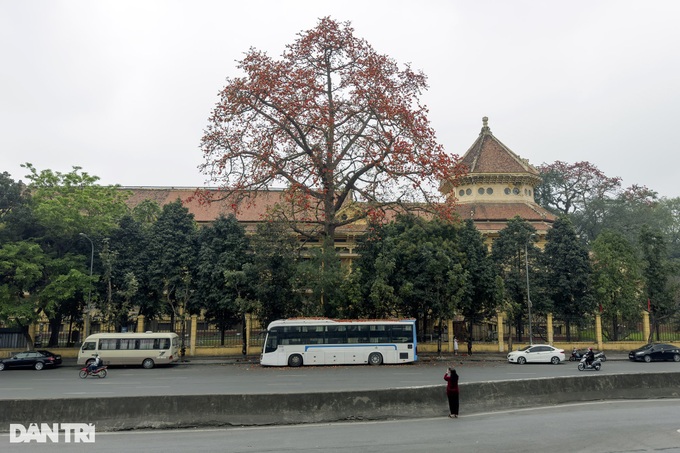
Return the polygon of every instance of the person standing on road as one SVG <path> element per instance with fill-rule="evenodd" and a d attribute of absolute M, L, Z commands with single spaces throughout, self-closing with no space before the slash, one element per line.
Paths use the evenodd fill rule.
<path fill-rule="evenodd" d="M 472 355 L 472 338 L 470 337 L 468 337 L 467 343 L 468 355 Z"/>
<path fill-rule="evenodd" d="M 458 418 L 459 406 L 459 392 L 458 381 L 459 377 L 454 367 L 455 366 L 450 366 L 444 376 L 444 378 L 447 382 L 446 392 L 448 400 L 450 413 L 448 418 Z"/>
<path fill-rule="evenodd" d="M 458 340 L 455 336 L 453 340 L 454 351 L 454 355 L 458 355 L 459 346 L 458 341 Z"/>

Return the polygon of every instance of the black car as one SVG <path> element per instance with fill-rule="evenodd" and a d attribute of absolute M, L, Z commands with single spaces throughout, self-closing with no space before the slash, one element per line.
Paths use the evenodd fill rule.
<path fill-rule="evenodd" d="M 27 352 L 23 352 L 14 354 L 9 358 L 0 360 L 0 372 L 6 368 L 33 368 L 36 370 L 41 370 L 45 367 L 55 367 L 55 358 L 41 354 L 40 352 L 34 351 Z"/>
<path fill-rule="evenodd" d="M 54 360 L 54 365 L 61 365 L 62 363 L 62 359 L 61 355 L 57 354 L 55 354 L 47 350 L 38 350 L 36 351 L 48 357 L 52 357 Z"/>
<path fill-rule="evenodd" d="M 647 362 L 672 360 L 676 362 L 680 362 L 680 348 L 673 345 L 660 343 L 650 343 L 637 349 L 629 352 L 629 360 L 634 361 L 638 361 L 638 360 Z"/>

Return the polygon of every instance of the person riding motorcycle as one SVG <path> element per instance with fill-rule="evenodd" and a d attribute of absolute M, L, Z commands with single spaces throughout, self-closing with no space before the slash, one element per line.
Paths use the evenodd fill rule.
<path fill-rule="evenodd" d="M 98 354 L 94 354 L 94 360 L 92 361 L 88 367 L 88 372 L 92 373 L 93 372 L 101 365 L 101 360 Z"/>
<path fill-rule="evenodd" d="M 591 346 L 588 350 L 586 354 L 586 365 L 591 366 L 594 359 L 595 355 L 592 349 L 592 347 Z"/>

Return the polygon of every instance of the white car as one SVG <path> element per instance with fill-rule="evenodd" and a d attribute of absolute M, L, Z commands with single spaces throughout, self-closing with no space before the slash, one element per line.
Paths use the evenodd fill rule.
<path fill-rule="evenodd" d="M 547 363 L 558 364 L 565 360 L 565 354 L 563 349 L 559 349 L 549 345 L 530 345 L 518 350 L 509 352 L 507 357 L 508 362 L 521 364 L 530 363 Z"/>

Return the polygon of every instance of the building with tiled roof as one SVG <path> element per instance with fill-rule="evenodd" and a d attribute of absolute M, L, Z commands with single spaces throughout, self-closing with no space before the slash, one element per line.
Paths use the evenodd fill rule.
<path fill-rule="evenodd" d="M 534 200 L 534 188 L 541 180 L 538 171 L 497 139 L 491 132 L 485 116 L 480 135 L 462 158 L 462 163 L 468 168 L 468 173 L 457 180 L 455 186 L 445 181 L 441 187 L 442 192 L 456 197 L 456 211 L 462 219 L 472 219 L 479 230 L 490 242 L 503 229 L 509 219 L 518 216 L 530 222 L 536 229 L 542 240 L 556 217 L 538 205 Z M 284 192 L 280 190 L 259 191 L 257 197 L 244 195 L 238 200 L 220 198 L 219 189 L 201 189 L 205 195 L 214 195 L 213 200 L 207 203 L 205 196 L 196 196 L 196 188 L 152 187 L 125 187 L 131 194 L 127 205 L 134 207 L 146 200 L 151 200 L 162 206 L 180 199 L 199 224 L 208 224 L 220 216 L 234 214 L 248 232 L 254 232 L 257 224 L 264 220 L 268 209 L 283 201 Z M 336 232 L 336 248 L 346 260 L 355 257 L 356 238 L 365 232 L 367 223 L 364 221 L 338 228 Z M 352 209 L 350 204 L 344 209 Z"/>
<path fill-rule="evenodd" d="M 468 172 L 453 184 L 446 182 L 441 185 L 442 193 L 449 194 L 456 199 L 456 211 L 462 219 L 472 219 L 476 226 L 489 241 L 496 237 L 509 220 L 517 216 L 527 221 L 536 229 L 540 239 L 544 239 L 545 235 L 556 219 L 554 215 L 537 204 L 534 199 L 534 189 L 541 181 L 539 172 L 524 159 L 517 155 L 493 135 L 488 125 L 488 118 L 484 116 L 482 129 L 477 139 L 461 159 Z"/>

